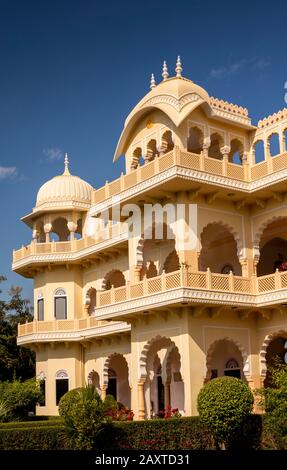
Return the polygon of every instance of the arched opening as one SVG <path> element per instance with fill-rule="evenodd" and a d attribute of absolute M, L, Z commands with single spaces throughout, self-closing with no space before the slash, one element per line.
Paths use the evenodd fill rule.
<path fill-rule="evenodd" d="M 99 395 L 101 394 L 100 382 L 99 375 L 96 371 L 92 370 L 88 375 L 88 385 L 93 386 Z"/>
<path fill-rule="evenodd" d="M 170 227 L 168 227 L 166 223 L 161 224 L 153 224 L 147 234 L 143 234 L 137 249 L 137 265 L 142 267 L 141 276 L 145 274 L 149 277 L 153 277 L 162 273 L 166 259 L 170 253 L 175 251 L 175 237 L 174 233 Z M 157 233 L 157 228 L 160 231 Z"/>
<path fill-rule="evenodd" d="M 56 404 L 58 407 L 60 400 L 63 395 L 69 391 L 69 378 L 67 372 L 64 370 L 59 370 L 56 374 Z"/>
<path fill-rule="evenodd" d="M 230 152 L 228 158 L 229 162 L 231 162 L 237 164 L 242 164 L 242 161 L 244 149 L 243 143 L 238 139 L 232 139 L 230 143 Z"/>
<path fill-rule="evenodd" d="M 184 383 L 180 372 L 181 366 L 180 354 L 174 342 L 170 339 L 165 337 L 158 336 L 146 344 L 140 360 L 140 366 L 141 372 L 145 378 L 144 390 L 146 415 L 148 418 L 156 416 L 162 416 L 162 412 L 169 407 L 173 409 L 177 408 L 181 414 L 184 414 Z"/>
<path fill-rule="evenodd" d="M 217 341 L 212 345 L 208 354 L 207 361 L 207 380 L 223 376 L 231 376 L 239 378 L 244 379 L 243 366 L 243 360 L 241 352 L 236 344 L 230 340 L 226 339 L 222 339 Z"/>
<path fill-rule="evenodd" d="M 287 218 L 281 217 L 279 219 L 275 220 L 269 224 L 267 226 L 263 232 L 259 244 L 260 256 L 257 268 L 257 275 L 261 276 L 273 273 L 277 269 L 280 271 L 287 270 Z"/>
<path fill-rule="evenodd" d="M 170 151 L 174 148 L 174 145 L 172 137 L 172 132 L 168 130 L 163 133 L 161 140 L 161 146 L 160 153 L 163 154 L 164 154 Z"/>
<path fill-rule="evenodd" d="M 103 282 L 103 287 L 102 285 L 103 290 L 110 290 L 112 286 L 115 288 L 123 286 L 126 284 L 125 276 L 124 275 L 120 270 L 114 269 L 105 275 Z"/>
<path fill-rule="evenodd" d="M 203 228 L 201 235 L 201 246 L 202 246 L 199 258 L 199 269 L 205 271 L 208 267 L 213 272 L 218 273 L 227 274 L 231 271 L 236 275 L 242 275 L 242 270 L 237 253 L 238 249 L 236 241 L 233 235 L 228 228 L 217 223 L 212 223 Z"/>
<path fill-rule="evenodd" d="M 179 270 L 180 268 L 179 257 L 176 251 L 177 250 L 173 250 L 167 257 L 165 260 L 163 267 L 165 273 L 168 273 Z"/>
<path fill-rule="evenodd" d="M 42 221 L 37 221 L 34 226 L 33 231 L 33 239 L 38 243 L 45 243 L 46 239 L 45 233 L 44 230 L 44 225 Z"/>
<path fill-rule="evenodd" d="M 56 320 L 63 320 L 67 319 L 67 295 L 65 290 L 61 288 L 60 288 L 55 291 L 54 296 L 54 315 Z"/>
<path fill-rule="evenodd" d="M 97 296 L 97 292 L 96 289 L 91 287 L 87 292 L 86 295 L 86 307 L 89 315 L 93 315 L 95 312 Z"/>
<path fill-rule="evenodd" d="M 224 145 L 224 141 L 223 137 L 219 134 L 217 133 L 213 133 L 210 137 L 210 146 L 208 150 L 208 155 L 209 157 L 221 160 L 222 158 L 221 150 L 220 150 L 223 146 Z"/>
<path fill-rule="evenodd" d="M 265 155 L 264 144 L 263 140 L 258 140 L 258 141 L 254 143 L 253 147 L 254 159 L 255 164 L 259 163 L 265 160 Z"/>
<path fill-rule="evenodd" d="M 272 133 L 268 138 L 269 150 L 270 156 L 275 156 L 279 154 L 280 154 L 280 147 L 279 134 L 277 133 Z"/>
<path fill-rule="evenodd" d="M 69 240 L 70 232 L 67 225 L 67 221 L 64 217 L 60 217 L 52 221 L 52 230 L 50 235 L 50 239 L 56 241 L 67 241 Z"/>
<path fill-rule="evenodd" d="M 152 161 L 157 155 L 158 157 L 157 144 L 155 139 L 151 139 L 148 143 L 147 145 L 146 158 L 147 161 Z"/>
<path fill-rule="evenodd" d="M 139 147 L 137 147 L 133 152 L 131 160 L 131 170 L 133 170 L 137 168 L 141 163 L 141 160 L 143 163 L 144 159 L 143 161 L 142 149 Z"/>
<path fill-rule="evenodd" d="M 43 321 L 44 319 L 44 297 L 42 292 L 40 292 L 38 293 L 37 306 L 37 320 L 39 321 Z"/>
<path fill-rule="evenodd" d="M 193 153 L 200 154 L 203 148 L 203 132 L 197 127 L 190 127 L 187 142 L 187 151 Z"/>
<path fill-rule="evenodd" d="M 104 379 L 107 380 L 107 388 L 106 393 L 113 396 L 117 401 L 121 403 L 125 406 L 130 407 L 131 401 L 131 392 L 129 384 L 128 367 L 126 360 L 122 354 L 114 354 L 109 357 L 106 364 L 105 373 L 108 376 Z"/>
<path fill-rule="evenodd" d="M 266 350 L 266 365 L 267 369 L 266 376 L 264 382 L 264 387 L 268 387 L 272 386 L 272 383 L 270 369 L 275 366 L 275 360 L 282 364 L 285 364 L 285 356 L 287 352 L 287 332 L 286 335 L 279 335 L 273 339 L 269 344 Z"/>

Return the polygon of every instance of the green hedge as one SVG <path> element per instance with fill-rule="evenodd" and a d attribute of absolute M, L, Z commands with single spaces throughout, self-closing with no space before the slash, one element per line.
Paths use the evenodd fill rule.
<path fill-rule="evenodd" d="M 61 426 L 64 424 L 63 423 L 62 419 L 57 419 L 57 416 L 56 419 L 43 421 L 35 421 L 37 422 L 31 421 L 23 421 L 19 422 L 15 421 L 12 422 L 0 423 L 0 430 L 4 429 L 27 428 L 32 428 L 57 426 Z"/>
<path fill-rule="evenodd" d="M 66 435 L 64 426 L 48 426 L 26 427 L 28 428 L 23 427 L 8 429 L 0 429 L 0 450 L 62 450 L 69 449 L 69 443 Z"/>
<path fill-rule="evenodd" d="M 106 427 L 95 447 L 104 450 L 128 449 L 143 450 L 182 450 L 187 449 L 201 450 L 214 449 L 214 443 L 209 431 L 204 428 L 197 417 L 161 419 L 138 422 L 116 422 Z M 59 450 L 72 449 L 64 427 L 58 420 L 53 421 L 39 422 L 4 423 L 0 425 L 0 450 Z M 241 430 L 234 437 L 232 448 L 239 450 L 258 449 L 256 448 L 268 449 L 287 448 L 287 442 L 284 438 L 278 443 L 275 430 L 271 428 L 266 418 L 259 415 L 251 415 L 244 423 Z M 264 428 L 260 445 L 262 423 Z M 282 445 L 285 441 L 286 446 Z"/>

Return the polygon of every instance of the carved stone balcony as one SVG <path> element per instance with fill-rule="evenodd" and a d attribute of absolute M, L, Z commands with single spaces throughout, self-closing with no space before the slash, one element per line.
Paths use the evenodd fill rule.
<path fill-rule="evenodd" d="M 117 224 L 107 226 L 106 228 L 98 232 L 95 237 L 86 237 L 77 240 L 61 242 L 39 243 L 34 242 L 17 250 L 13 250 L 13 259 L 12 270 L 22 273 L 28 266 L 56 262 L 79 261 L 91 256 L 95 253 L 117 244 L 128 240 L 128 232 L 126 224 Z"/>
<path fill-rule="evenodd" d="M 213 273 L 209 269 L 205 272 L 189 272 L 187 268 L 183 267 L 178 271 L 147 279 L 140 282 L 104 291 L 97 292 L 97 300 L 95 314 L 98 319 L 123 319 L 130 314 L 141 313 L 150 309 L 161 308 L 165 306 L 179 306 L 183 304 L 197 305 L 203 304 L 211 306 L 220 306 L 244 308 L 266 308 L 270 305 L 287 303 L 287 272 L 280 272 L 260 277 L 247 277 Z"/>
<path fill-rule="evenodd" d="M 124 322 L 114 321 L 116 322 L 110 322 L 98 321 L 96 317 L 91 316 L 91 317 L 72 320 L 35 321 L 18 325 L 18 334 L 17 343 L 19 345 L 37 342 L 62 341 L 83 341 L 86 339 L 95 338 L 128 332 L 130 331 L 130 325 Z"/>
<path fill-rule="evenodd" d="M 287 152 L 268 158 L 262 162 L 252 165 L 246 162 L 242 165 L 236 164 L 223 160 L 207 157 L 202 154 L 191 153 L 176 147 L 171 151 L 136 169 L 105 185 L 92 193 L 92 202 L 93 206 L 90 212 L 96 214 L 108 206 L 111 206 L 117 202 L 117 198 L 123 201 L 147 190 L 152 189 L 166 181 L 178 176 L 187 178 L 196 182 L 207 183 L 248 193 L 253 193 L 269 185 L 282 181 L 287 178 Z"/>

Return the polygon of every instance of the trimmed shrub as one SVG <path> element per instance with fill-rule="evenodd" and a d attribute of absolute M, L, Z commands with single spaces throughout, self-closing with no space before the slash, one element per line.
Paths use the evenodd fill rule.
<path fill-rule="evenodd" d="M 71 448 L 65 432 L 64 426 L 54 425 L 56 426 L 25 427 L 6 429 L 0 428 L 0 450 L 63 450 Z"/>
<path fill-rule="evenodd" d="M 14 380 L 13 382 L 0 382 L 0 398 L 2 402 L 6 407 L 6 413 L 2 416 L 2 420 L 28 419 L 28 411 L 35 411 L 35 407 L 37 403 L 41 402 L 42 394 L 37 380 L 34 378 L 22 382 L 18 380 Z"/>
<path fill-rule="evenodd" d="M 205 426 L 209 428 L 213 435 L 218 447 L 228 447 L 234 440 L 234 433 L 238 432 L 243 425 L 244 421 L 251 412 L 254 400 L 252 393 L 247 384 L 238 378 L 230 377 L 221 377 L 212 380 L 202 388 L 198 396 L 198 409 L 201 421 Z"/>

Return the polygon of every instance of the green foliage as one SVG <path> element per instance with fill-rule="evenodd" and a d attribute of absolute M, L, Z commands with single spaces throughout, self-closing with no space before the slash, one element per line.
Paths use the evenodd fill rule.
<path fill-rule="evenodd" d="M 218 445 L 229 446 L 235 433 L 239 431 L 242 426 L 245 419 L 251 413 L 254 400 L 252 393 L 247 384 L 241 380 L 233 377 L 220 377 L 209 382 L 202 388 L 198 396 L 198 409 L 201 421 L 204 425 L 210 429 Z"/>
<path fill-rule="evenodd" d="M 8 301 L 0 300 L 0 381 L 12 380 L 15 377 L 24 380 L 29 378 L 35 375 L 35 355 L 31 350 L 17 346 L 16 338 L 17 336 L 17 324 L 33 320 L 29 299 L 23 299 L 21 295 L 22 289 L 19 287 L 11 287 Z M 0 283 L 6 280 L 3 276 L 0 276 Z"/>
<path fill-rule="evenodd" d="M 174 418 L 166 420 L 156 419 L 140 422 L 110 422 L 105 424 L 101 433 L 97 435 L 93 446 L 103 450 L 193 450 L 210 450 L 215 449 L 214 441 L 209 430 L 204 427 L 198 417 L 183 417 L 178 419 Z M 74 442 L 67 438 L 64 425 L 53 417 L 53 421 L 6 423 L 0 424 L 0 450 L 48 450 L 72 449 L 76 447 Z M 262 422 L 262 415 L 250 415 L 244 421 L 243 425 L 236 437 L 236 444 L 232 446 L 237 450 L 245 450 L 258 448 Z M 272 448 L 273 442 L 265 439 L 264 448 Z"/>
<path fill-rule="evenodd" d="M 67 392 L 60 401 L 60 406 L 59 411 L 64 420 L 68 434 L 71 438 L 74 445 L 77 449 L 94 449 L 98 435 L 103 431 L 104 426 L 110 419 L 107 415 L 107 408 L 108 404 L 103 401 L 92 385 L 72 391 L 75 393 Z"/>
<path fill-rule="evenodd" d="M 281 449 L 287 449 L 287 365 L 281 363 L 280 359 L 276 358 L 273 362 L 273 365 L 268 370 L 271 380 L 271 387 L 261 389 L 256 392 L 260 398 L 260 403 L 263 409 L 266 413 L 264 430 L 263 443 L 267 442 L 272 448 Z"/>
<path fill-rule="evenodd" d="M 42 398 L 42 394 L 38 383 L 35 378 L 22 382 L 15 380 L 12 382 L 4 382 L 0 383 L 0 399 L 6 408 L 6 413 L 2 416 L 2 420 L 23 419 L 27 418 L 29 411 L 35 411 L 36 404 L 39 403 Z"/>
<path fill-rule="evenodd" d="M 70 449 L 69 439 L 67 439 L 64 426 L 58 425 L 51 426 L 50 424 L 45 426 L 36 426 L 35 427 L 35 422 L 33 427 L 16 427 L 9 429 L 2 429 L 0 426 L 0 450 L 61 450 Z"/>

